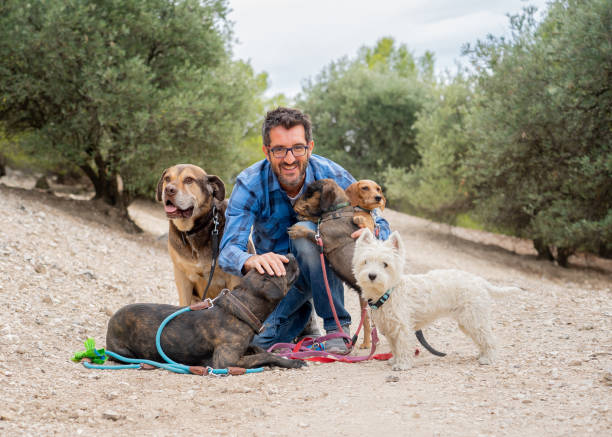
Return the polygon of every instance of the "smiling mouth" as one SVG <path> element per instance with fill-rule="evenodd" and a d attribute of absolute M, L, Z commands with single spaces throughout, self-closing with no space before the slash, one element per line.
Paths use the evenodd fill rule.
<path fill-rule="evenodd" d="M 172 219 L 177 218 L 188 218 L 192 216 L 193 212 L 193 206 L 186 209 L 181 209 L 174 205 L 171 200 L 167 200 L 164 206 L 165 211 L 167 217 Z"/>

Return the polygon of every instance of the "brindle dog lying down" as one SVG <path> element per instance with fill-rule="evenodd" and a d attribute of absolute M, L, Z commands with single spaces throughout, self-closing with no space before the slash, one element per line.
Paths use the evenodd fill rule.
<path fill-rule="evenodd" d="M 361 297 L 361 290 L 356 281 L 352 268 L 352 261 L 355 248 L 355 239 L 351 238 L 351 234 L 360 228 L 353 222 L 354 211 L 344 190 L 333 179 L 320 179 L 307 186 L 305 192 L 294 204 L 294 209 L 301 221 L 311 221 L 316 223 L 321 219 L 319 229 L 323 244 L 324 254 L 337 276 L 357 292 Z M 316 243 L 315 232 L 302 226 L 294 225 L 287 229 L 290 239 L 307 238 Z M 415 333 L 420 343 L 430 352 L 435 355 L 442 356 L 446 355 L 432 348 L 423 337 L 422 330 Z"/>
<path fill-rule="evenodd" d="M 299 275 L 299 268 L 293 255 L 288 254 L 289 263 L 285 264 L 286 275 L 281 277 L 260 274 L 254 269 L 247 273 L 231 292 L 222 293 L 214 302 L 214 306 L 207 309 L 189 311 L 178 315 L 167 324 L 161 334 L 161 345 L 164 352 L 169 358 L 179 363 L 192 366 L 210 366 L 214 368 L 240 367 L 247 368 L 272 365 L 287 368 L 297 368 L 305 365 L 305 361 L 285 359 L 250 345 L 254 336 L 261 328 L 263 322 L 286 294 Z M 106 340 L 106 349 L 126 357 L 164 362 L 156 348 L 155 339 L 158 328 L 165 318 L 181 308 L 173 305 L 140 303 L 128 305 L 117 311 L 109 321 Z"/>

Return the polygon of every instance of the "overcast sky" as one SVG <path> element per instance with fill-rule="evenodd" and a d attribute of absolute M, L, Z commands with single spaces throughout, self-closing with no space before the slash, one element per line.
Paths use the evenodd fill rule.
<path fill-rule="evenodd" d="M 353 58 L 361 45 L 373 46 L 380 37 L 391 36 L 399 43 L 405 43 L 417 58 L 427 50 L 435 52 L 437 72 L 447 69 L 455 71 L 455 60 L 461 60 L 461 45 L 484 38 L 488 34 L 500 35 L 508 31 L 507 13 L 517 13 L 526 5 L 536 5 L 540 13 L 545 8 L 546 0 L 503 0 L 304 0 L 300 2 L 285 0 L 230 0 L 231 13 L 230 18 L 234 23 L 235 37 L 239 40 L 234 45 L 234 58 L 249 60 L 256 72 L 266 71 L 269 75 L 270 88 L 267 94 L 272 95 L 281 92 L 292 98 L 300 91 L 302 82 L 309 77 L 314 77 L 330 62 L 346 55 Z"/>

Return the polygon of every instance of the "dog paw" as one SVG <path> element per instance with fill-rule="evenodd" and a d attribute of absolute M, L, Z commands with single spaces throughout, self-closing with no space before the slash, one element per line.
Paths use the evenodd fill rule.
<path fill-rule="evenodd" d="M 359 347 L 359 349 L 371 349 L 371 344 L 362 343 Z"/>
<path fill-rule="evenodd" d="M 485 355 L 478 357 L 478 361 L 480 365 L 491 365 L 492 363 L 492 359 L 488 356 L 483 356 Z"/>
<path fill-rule="evenodd" d="M 359 227 L 360 228 L 365 228 L 367 225 L 366 219 L 364 217 L 358 216 L 354 216 L 353 219 L 353 223 Z"/>
<path fill-rule="evenodd" d="M 295 364 L 293 368 L 298 368 L 307 367 L 308 365 L 307 361 L 296 359 L 295 360 L 291 360 L 293 364 L 294 363 Z"/>
<path fill-rule="evenodd" d="M 287 232 L 290 239 L 295 239 L 304 238 L 308 237 L 311 233 L 314 234 L 312 230 L 309 229 L 302 226 L 296 225 L 294 225 L 287 229 Z"/>
<path fill-rule="evenodd" d="M 411 363 L 401 362 L 397 362 L 392 365 L 392 370 L 395 371 L 404 371 L 409 370 L 412 368 L 412 364 Z"/>

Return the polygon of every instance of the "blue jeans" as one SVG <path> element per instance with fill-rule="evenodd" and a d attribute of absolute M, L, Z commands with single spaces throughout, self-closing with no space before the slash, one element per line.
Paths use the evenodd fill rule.
<path fill-rule="evenodd" d="M 288 293 L 264 322 L 264 331 L 260 334 L 255 336 L 252 343 L 263 348 L 267 348 L 276 343 L 283 342 L 290 342 L 301 333 L 309 319 L 312 309 L 310 299 L 312 298 L 317 315 L 323 319 L 325 330 L 333 330 L 337 329 L 326 290 L 321 267 L 319 247 L 308 239 L 303 238 L 290 241 L 290 252 L 296 257 L 300 270 L 300 275 Z M 351 317 L 344 307 L 344 290 L 342 281 L 336 276 L 326 261 L 325 265 L 328 281 L 337 315 L 341 325 L 351 324 Z M 305 221 L 298 224 L 316 231 L 316 224 Z"/>

